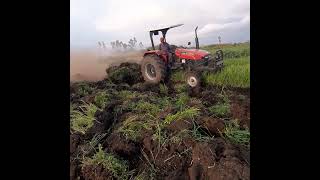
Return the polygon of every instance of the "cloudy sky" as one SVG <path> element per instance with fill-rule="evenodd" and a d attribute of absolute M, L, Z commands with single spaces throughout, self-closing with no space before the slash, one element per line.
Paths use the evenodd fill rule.
<path fill-rule="evenodd" d="M 222 42 L 241 42 L 250 40 L 250 0 L 154 0 L 70 0 L 70 42 L 71 48 L 75 48 L 96 47 L 98 41 L 104 41 L 109 45 L 110 41 L 119 40 L 127 43 L 129 39 L 134 37 L 145 45 L 151 45 L 148 31 L 152 29 L 161 28 L 182 23 L 185 25 L 169 30 L 167 34 L 167 42 L 178 45 L 186 45 L 189 40 L 194 45 L 194 28 L 198 26 L 198 33 L 200 44 L 210 44 L 218 42 L 218 36 L 221 36 Z M 159 35 L 154 37 L 155 43 L 159 42 Z"/>

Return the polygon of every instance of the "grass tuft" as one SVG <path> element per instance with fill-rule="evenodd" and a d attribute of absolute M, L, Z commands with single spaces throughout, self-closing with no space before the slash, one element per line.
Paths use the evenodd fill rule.
<path fill-rule="evenodd" d="M 96 111 L 100 109 L 93 104 L 88 104 L 84 102 L 86 104 L 81 106 L 80 107 L 81 111 L 76 110 L 72 110 L 70 114 L 71 121 L 70 119 L 71 127 L 71 129 L 77 132 L 79 132 L 83 134 L 91 127 L 93 126 L 94 120 L 96 120 L 94 116 Z"/>
<path fill-rule="evenodd" d="M 83 164 L 84 166 L 91 165 L 102 165 L 104 168 L 112 173 L 112 175 L 118 179 L 128 179 L 132 172 L 129 172 L 128 162 L 123 160 L 117 159 L 114 155 L 109 153 L 105 153 L 102 149 L 102 147 L 99 143 L 99 146 L 98 151 L 94 154 L 92 158 L 86 158 L 83 160 Z"/>
<path fill-rule="evenodd" d="M 118 132 L 122 133 L 126 138 L 134 141 L 138 141 L 136 140 L 141 137 L 142 134 L 141 133 L 143 129 L 150 130 L 152 129 L 152 124 L 149 122 L 140 120 L 138 116 L 136 115 L 137 116 L 132 116 L 125 120 L 123 124 L 118 130 Z"/>
<path fill-rule="evenodd" d="M 182 111 L 180 111 L 175 114 L 174 115 L 170 114 L 165 118 L 164 123 L 165 124 L 170 124 L 174 121 L 180 120 L 183 119 L 193 119 L 197 116 L 200 115 L 200 109 L 192 107 L 187 109 L 186 109 Z"/>
<path fill-rule="evenodd" d="M 175 103 L 176 107 L 180 110 L 182 110 L 186 108 L 186 104 L 187 104 L 189 100 L 189 96 L 185 93 L 180 93 L 179 95 L 178 93 Z"/>
<path fill-rule="evenodd" d="M 137 113 L 141 114 L 145 113 L 150 114 L 153 116 L 154 116 L 158 113 L 159 113 L 161 109 L 160 108 L 158 105 L 154 104 L 141 100 L 139 102 L 134 105 L 133 111 L 137 112 Z"/>
<path fill-rule="evenodd" d="M 170 79 L 172 80 L 170 81 L 177 82 L 183 82 L 185 78 L 184 73 L 183 71 L 174 71 L 172 74 Z"/>
<path fill-rule="evenodd" d="M 93 92 L 93 88 L 89 86 L 89 84 L 85 82 L 80 82 L 78 85 L 77 95 L 78 94 L 81 96 L 85 96 Z"/>
<path fill-rule="evenodd" d="M 125 90 L 120 91 L 118 92 L 117 97 L 121 99 L 122 100 L 126 100 L 131 99 L 137 96 L 138 94 L 137 92 Z"/>
<path fill-rule="evenodd" d="M 174 85 L 174 90 L 178 93 L 183 93 L 187 91 L 188 85 L 185 83 L 179 83 Z"/>
<path fill-rule="evenodd" d="M 107 93 L 103 91 L 104 92 L 101 92 L 97 93 L 94 100 L 96 106 L 97 105 L 99 108 L 104 109 L 105 105 L 106 106 L 108 99 L 108 95 Z"/>
<path fill-rule="evenodd" d="M 160 94 L 164 95 L 168 95 L 168 88 L 165 84 L 161 84 L 159 85 L 160 93 Z"/>
<path fill-rule="evenodd" d="M 242 145 L 249 146 L 250 142 L 250 133 L 248 129 L 241 129 L 239 124 L 237 120 L 234 120 L 226 124 L 223 134 L 225 138 L 229 139 L 232 142 L 236 144 L 240 144 Z"/>
<path fill-rule="evenodd" d="M 204 76 L 204 83 L 210 86 L 223 86 L 232 87 L 249 88 L 250 86 L 250 65 L 249 58 L 237 58 L 239 59 L 225 60 L 225 63 L 224 61 L 225 67 L 220 71 L 222 72 L 214 73 L 205 73 Z"/>
<path fill-rule="evenodd" d="M 191 134 L 192 137 L 197 141 L 207 142 L 213 139 L 215 137 L 202 130 L 202 128 L 193 121 L 193 126 L 192 130 L 189 130 Z"/>

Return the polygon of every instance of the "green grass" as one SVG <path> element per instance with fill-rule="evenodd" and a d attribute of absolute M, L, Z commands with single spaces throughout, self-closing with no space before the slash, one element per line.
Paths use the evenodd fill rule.
<path fill-rule="evenodd" d="M 131 69 L 128 67 L 120 67 L 115 70 L 108 73 L 107 71 L 108 77 L 108 79 L 112 82 L 118 84 L 116 83 L 124 82 L 126 78 L 138 75 L 136 73 L 138 72 L 135 72 Z"/>
<path fill-rule="evenodd" d="M 170 81 L 177 82 L 183 82 L 185 79 L 184 72 L 182 71 L 173 71 L 173 74 L 172 72 L 170 79 L 172 80 Z"/>
<path fill-rule="evenodd" d="M 134 91 L 123 90 L 118 92 L 117 93 L 117 97 L 121 99 L 122 100 L 126 100 L 131 99 L 137 96 L 138 94 L 138 93 Z"/>
<path fill-rule="evenodd" d="M 135 177 L 134 176 L 134 180 L 149 180 L 150 176 L 148 175 L 146 171 L 144 171 L 142 172 Z"/>
<path fill-rule="evenodd" d="M 192 130 L 188 130 L 193 138 L 197 141 L 207 142 L 213 139 L 215 137 L 211 135 L 202 130 L 200 126 L 198 125 L 193 121 L 193 126 Z"/>
<path fill-rule="evenodd" d="M 243 88 L 250 88 L 250 43 L 240 43 L 235 45 L 233 44 L 222 44 L 221 47 L 218 45 L 211 45 L 202 47 L 202 49 L 206 50 L 213 54 L 219 49 L 222 49 L 224 53 L 224 64 L 225 66 L 221 72 L 215 73 L 209 73 L 204 75 L 204 80 L 207 85 L 218 86 L 238 87 Z"/>
<path fill-rule="evenodd" d="M 90 87 L 88 83 L 84 82 L 80 82 L 78 85 L 77 95 L 78 94 L 81 96 L 85 96 L 91 93 L 92 93 L 93 89 L 94 88 Z"/>
<path fill-rule="evenodd" d="M 160 94 L 164 95 L 168 95 L 168 88 L 165 84 L 161 84 L 159 85 L 160 93 Z"/>
<path fill-rule="evenodd" d="M 95 134 L 93 138 L 90 140 L 89 145 L 93 148 L 95 148 L 100 142 L 107 134 L 108 133 L 104 133 L 100 134 Z"/>
<path fill-rule="evenodd" d="M 157 101 L 161 109 L 164 109 L 169 107 L 172 106 L 171 98 L 166 96 L 166 97 L 161 98 L 157 99 L 159 100 Z"/>
<path fill-rule="evenodd" d="M 165 141 L 168 137 L 166 133 L 164 132 L 163 128 L 164 128 L 163 124 L 158 122 L 157 120 L 156 122 L 156 130 L 152 137 L 152 139 L 157 141 L 158 143 L 158 150 L 160 150 L 160 147 L 163 142 L 165 142 Z"/>
<path fill-rule="evenodd" d="M 236 120 L 234 120 L 226 124 L 223 134 L 225 138 L 229 139 L 232 142 L 236 144 L 239 144 L 247 146 L 251 145 L 250 144 L 250 133 L 248 129 L 240 129 L 240 126 Z"/>
<path fill-rule="evenodd" d="M 155 164 L 155 162 L 154 158 L 152 159 L 150 159 L 146 153 L 145 153 L 143 149 L 142 148 L 141 153 L 146 161 L 144 161 L 145 165 L 148 165 L 148 168 L 145 168 L 145 170 L 144 175 L 138 177 L 145 179 L 143 178 L 146 178 L 146 180 L 153 180 L 159 178 L 157 177 L 156 176 L 157 172 L 159 171 Z"/>
<path fill-rule="evenodd" d="M 179 93 L 181 94 L 177 94 L 177 96 L 175 100 L 175 106 L 181 110 L 185 109 L 187 105 L 186 105 L 188 102 L 190 98 L 189 97 L 186 93 Z"/>
<path fill-rule="evenodd" d="M 225 93 L 223 89 L 222 89 L 220 94 L 217 95 L 218 99 L 220 99 L 220 101 L 216 104 L 208 108 L 209 112 L 215 116 L 220 117 L 225 117 L 231 114 L 230 105 L 230 101 L 227 94 Z"/>
<path fill-rule="evenodd" d="M 79 132 L 83 134 L 91 127 L 92 127 L 95 119 L 94 115 L 95 113 L 99 108 L 97 107 L 93 104 L 86 104 L 79 107 L 83 111 L 73 110 L 70 113 L 70 117 L 71 129 L 77 132 Z"/>
<path fill-rule="evenodd" d="M 198 99 L 194 97 L 191 97 L 193 98 L 189 98 L 191 99 L 189 100 L 193 107 L 201 107 L 202 103 L 203 103 L 201 99 Z"/>
<path fill-rule="evenodd" d="M 94 165 L 102 165 L 104 168 L 112 173 L 112 175 L 118 179 L 126 179 L 130 178 L 128 177 L 133 173 L 129 172 L 128 162 L 123 160 L 117 159 L 114 155 L 109 153 L 105 153 L 102 149 L 101 145 L 99 143 L 99 148 L 97 152 L 94 154 L 92 158 L 85 158 L 83 161 L 83 166 Z"/>
<path fill-rule="evenodd" d="M 187 91 L 188 85 L 185 83 L 176 83 L 178 84 L 174 84 L 174 90 L 178 93 L 182 93 Z"/>
<path fill-rule="evenodd" d="M 118 130 L 118 132 L 122 133 L 126 138 L 134 141 L 138 141 L 136 140 L 142 136 L 141 131 L 144 129 L 150 130 L 152 129 L 152 125 L 150 122 L 142 120 L 136 115 L 137 116 L 132 116 L 125 120 L 123 124 Z"/>
<path fill-rule="evenodd" d="M 178 111 L 177 113 L 172 115 L 173 114 L 169 114 L 166 118 L 165 117 L 164 124 L 170 124 L 174 121 L 185 119 L 193 119 L 197 116 L 200 115 L 200 109 L 192 107 L 190 108 L 188 108 L 182 111 Z"/>
<path fill-rule="evenodd" d="M 214 86 L 221 86 L 234 87 L 249 88 L 250 86 L 250 63 L 249 58 L 251 57 L 245 57 L 241 58 L 233 59 L 228 59 L 224 61 L 225 66 L 222 70 L 221 72 L 213 73 L 205 73 L 204 76 L 204 80 L 207 85 Z"/>
<path fill-rule="evenodd" d="M 179 144 L 184 140 L 182 139 L 190 138 L 190 137 L 197 141 L 202 142 L 207 142 L 213 139 L 215 137 L 202 130 L 202 128 L 200 126 L 195 123 L 195 121 L 191 121 L 193 122 L 193 128 L 191 129 L 184 129 L 179 132 L 175 135 L 173 136 L 169 139 L 171 143 L 178 144 Z"/>
<path fill-rule="evenodd" d="M 96 106 L 97 105 L 99 108 L 104 109 L 105 105 L 106 106 L 108 99 L 108 94 L 106 92 L 102 91 L 102 92 L 97 93 L 94 100 Z"/>
<path fill-rule="evenodd" d="M 70 112 L 72 112 L 77 106 L 74 104 L 70 103 Z"/>
<path fill-rule="evenodd" d="M 133 107 L 133 111 L 134 111 L 140 114 L 145 114 L 143 113 L 152 114 L 150 115 L 154 116 L 158 113 L 159 113 L 161 109 L 160 108 L 158 105 L 154 104 L 151 103 L 146 101 L 141 100 L 136 103 L 134 109 Z"/>
<path fill-rule="evenodd" d="M 236 45 L 232 44 L 224 44 L 220 46 L 218 45 L 211 45 L 202 47 L 200 48 L 208 51 L 212 53 L 212 54 L 219 49 L 222 49 L 224 53 L 224 58 L 226 59 L 230 59 L 237 58 L 246 57 L 250 56 L 250 44 L 248 43 L 241 43 Z"/>
<path fill-rule="evenodd" d="M 107 134 L 108 133 L 104 133 L 100 134 L 95 134 L 93 138 L 92 138 L 88 143 L 86 139 L 85 141 L 85 145 L 81 146 L 79 146 L 80 150 L 78 155 L 77 158 L 81 160 L 82 160 L 88 155 L 94 151 L 96 150 L 96 148 L 98 145 Z M 82 158 L 79 156 L 80 154 L 82 157 Z"/>
<path fill-rule="evenodd" d="M 209 112 L 219 117 L 224 117 L 230 114 L 230 105 L 226 103 L 219 103 L 215 105 L 208 108 Z"/>
<path fill-rule="evenodd" d="M 135 102 L 131 103 L 130 108 L 136 115 L 127 119 L 124 123 L 122 127 L 120 127 L 119 132 L 123 133 L 126 137 L 126 138 L 130 139 L 134 141 L 141 137 L 141 132 L 143 129 L 148 130 L 152 130 L 154 126 L 156 130 L 155 130 L 153 135 L 153 139 L 158 141 L 160 143 L 159 144 L 164 141 L 165 138 L 166 140 L 165 134 L 163 134 L 163 127 L 161 123 L 159 123 L 157 117 L 161 111 L 170 106 L 171 104 L 170 98 L 166 96 L 167 97 L 156 97 L 153 99 L 147 99 L 155 102 L 149 102 L 142 99 L 137 102 Z"/>

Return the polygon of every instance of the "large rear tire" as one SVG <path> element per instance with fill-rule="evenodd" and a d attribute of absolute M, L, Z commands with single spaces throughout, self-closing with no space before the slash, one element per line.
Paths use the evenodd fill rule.
<path fill-rule="evenodd" d="M 148 55 L 144 57 L 141 64 L 141 71 L 144 79 L 147 84 L 157 84 L 164 80 L 166 76 L 166 67 L 162 59 L 159 57 L 155 55 Z"/>

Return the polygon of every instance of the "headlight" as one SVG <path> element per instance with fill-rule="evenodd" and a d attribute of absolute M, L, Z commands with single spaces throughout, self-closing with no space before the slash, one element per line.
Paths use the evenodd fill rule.
<path fill-rule="evenodd" d="M 207 60 L 210 59 L 211 59 L 212 56 L 210 54 L 208 55 L 207 55 L 203 58 Z"/>

